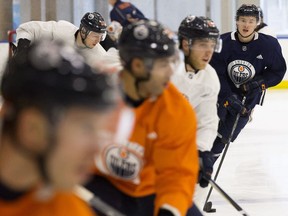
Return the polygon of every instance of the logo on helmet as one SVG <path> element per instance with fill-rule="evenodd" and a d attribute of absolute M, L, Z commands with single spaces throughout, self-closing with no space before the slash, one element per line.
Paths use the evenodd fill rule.
<path fill-rule="evenodd" d="M 147 38 L 149 35 L 149 29 L 144 25 L 140 25 L 136 27 L 135 28 L 133 34 L 135 38 L 139 40 L 143 40 Z"/>
<path fill-rule="evenodd" d="M 89 21 L 90 20 L 94 19 L 94 17 L 95 17 L 93 13 L 90 13 L 88 16 Z"/>
<path fill-rule="evenodd" d="M 216 27 L 215 23 L 213 21 L 209 20 L 207 22 L 208 27 Z"/>
<path fill-rule="evenodd" d="M 187 16 L 186 21 L 188 23 L 192 22 L 196 17 L 197 16 L 193 16 L 189 15 L 191 16 Z"/>

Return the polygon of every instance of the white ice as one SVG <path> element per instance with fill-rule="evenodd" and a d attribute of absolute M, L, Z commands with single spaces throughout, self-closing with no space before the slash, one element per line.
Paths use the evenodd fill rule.
<path fill-rule="evenodd" d="M 234 143 L 231 143 L 227 153 L 216 183 L 228 194 L 251 216 L 288 216 L 288 115 L 288 90 L 269 90 L 267 92 L 263 106 L 257 106 L 253 114 L 253 121 L 247 124 Z M 213 208 L 217 208 L 215 213 L 205 213 L 205 216 L 233 216 L 242 215 L 215 190 L 213 190 L 210 200 L 213 204 Z M 217 170 L 217 163 L 214 169 Z"/>

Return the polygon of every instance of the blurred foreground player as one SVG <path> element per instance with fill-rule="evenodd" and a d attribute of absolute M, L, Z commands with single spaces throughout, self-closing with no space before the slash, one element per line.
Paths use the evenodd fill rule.
<path fill-rule="evenodd" d="M 40 43 L 35 42 L 32 46 L 28 48 L 26 56 L 12 58 L 8 64 L 1 83 L 2 104 L 1 108 L 0 163 L 0 214 L 4 216 L 17 216 L 21 215 L 38 216 L 50 215 L 57 216 L 69 215 L 90 216 L 94 214 L 84 201 L 74 195 L 73 191 L 76 184 L 83 184 L 88 178 L 95 154 L 98 149 L 98 140 L 101 131 L 105 130 L 105 125 L 116 104 L 116 94 L 114 88 L 106 75 L 97 73 L 84 63 L 83 58 L 70 46 L 65 46 L 59 43 L 44 40 Z"/>
<path fill-rule="evenodd" d="M 175 44 L 169 31 L 156 21 L 146 21 L 142 20 L 124 27 L 119 40 L 119 52 L 124 68 L 119 74 L 124 96 L 127 103 L 134 107 L 135 117 L 135 127 L 129 140 L 118 145 L 112 144 L 102 151 L 102 158 L 97 157 L 97 171 L 94 179 L 85 186 L 104 201 L 127 216 L 170 216 L 185 216 L 192 203 L 192 199 L 198 176 L 198 153 L 196 143 L 196 119 L 194 111 L 188 102 L 169 81 L 175 67 Z"/>

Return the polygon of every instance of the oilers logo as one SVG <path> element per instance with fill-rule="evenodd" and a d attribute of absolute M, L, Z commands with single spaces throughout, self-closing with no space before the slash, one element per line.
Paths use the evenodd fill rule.
<path fill-rule="evenodd" d="M 105 162 L 106 169 L 109 173 L 111 175 L 117 178 L 119 178 L 123 180 L 135 180 L 138 176 L 141 170 L 143 165 L 143 161 L 141 156 L 138 152 L 126 147 L 127 146 L 119 145 L 113 145 L 111 146 L 110 146 L 106 149 L 104 158 Z"/>
<path fill-rule="evenodd" d="M 233 82 L 237 88 L 242 84 L 253 78 L 255 75 L 255 70 L 254 66 L 250 63 L 246 61 L 242 60 L 235 60 L 231 62 L 230 62 L 227 68 L 228 73 L 230 78 Z"/>

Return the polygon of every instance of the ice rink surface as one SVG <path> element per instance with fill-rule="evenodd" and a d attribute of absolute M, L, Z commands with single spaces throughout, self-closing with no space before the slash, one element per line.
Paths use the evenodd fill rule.
<path fill-rule="evenodd" d="M 265 99 L 263 106 L 256 106 L 253 116 L 252 122 L 248 123 L 235 142 L 230 145 L 216 183 L 228 194 L 251 216 L 288 216 L 288 90 L 268 90 Z M 242 215 L 216 191 L 214 189 L 210 198 L 216 211 L 215 213 L 205 213 L 205 216 L 233 216 Z M 216 171 L 218 164 L 215 164 Z"/>

